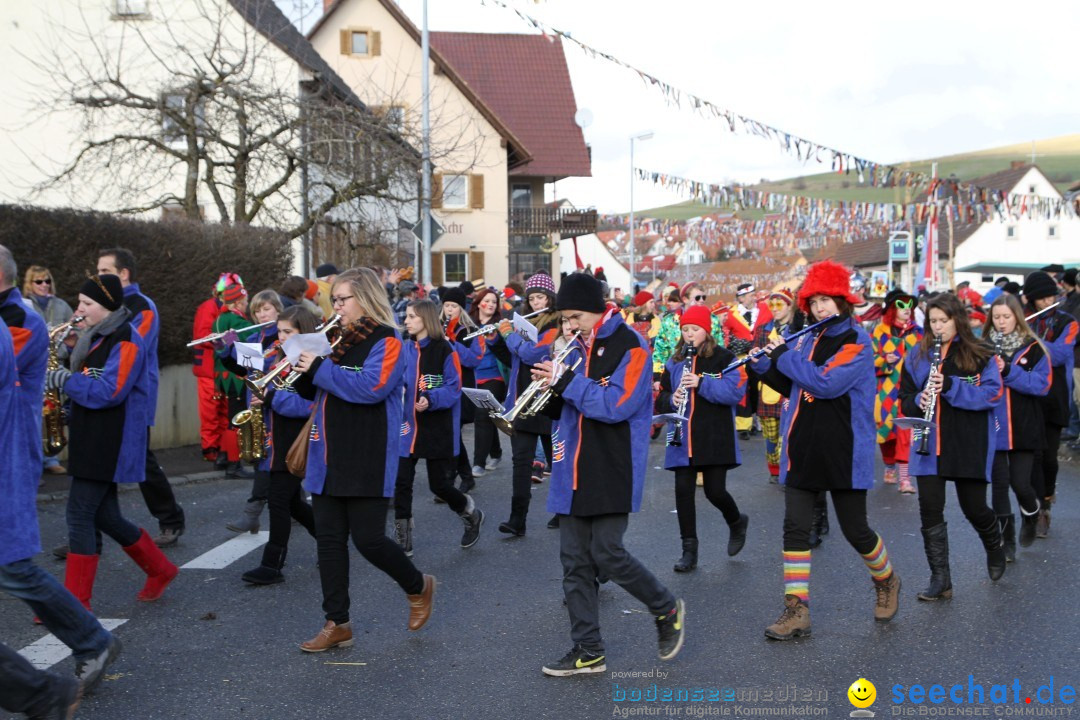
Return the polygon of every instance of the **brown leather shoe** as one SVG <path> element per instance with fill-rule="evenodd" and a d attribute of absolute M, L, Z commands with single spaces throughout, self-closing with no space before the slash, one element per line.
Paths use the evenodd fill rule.
<path fill-rule="evenodd" d="M 305 652 L 313 653 L 320 652 L 336 647 L 350 647 L 353 643 L 351 624 L 348 622 L 338 625 L 332 621 L 328 620 L 320 632 L 312 639 L 300 644 L 300 649 Z"/>
<path fill-rule="evenodd" d="M 436 582 L 434 576 L 425 574 L 423 590 L 420 594 L 407 595 L 410 608 L 408 627 L 409 631 L 418 631 L 426 624 L 431 614 Z"/>
<path fill-rule="evenodd" d="M 810 608 L 795 595 L 785 594 L 785 609 L 776 622 L 765 629 L 766 637 L 776 640 L 790 640 L 794 638 L 804 636 L 809 637 L 811 632 Z"/>

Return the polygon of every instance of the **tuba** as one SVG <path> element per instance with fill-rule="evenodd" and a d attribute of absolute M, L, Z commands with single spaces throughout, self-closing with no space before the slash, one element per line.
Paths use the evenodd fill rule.
<path fill-rule="evenodd" d="M 66 419 L 59 388 L 45 391 L 43 402 L 43 414 L 42 433 L 43 451 L 46 456 L 56 456 L 68 445 L 64 427 Z M 83 321 L 85 317 L 76 315 L 68 322 L 58 326 L 49 331 L 48 363 L 46 368 L 50 371 L 58 369 L 62 366 L 58 353 L 60 344 L 73 326 Z"/>

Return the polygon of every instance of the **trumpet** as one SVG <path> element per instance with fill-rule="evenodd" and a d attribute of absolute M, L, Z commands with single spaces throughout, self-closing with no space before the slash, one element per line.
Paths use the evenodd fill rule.
<path fill-rule="evenodd" d="M 302 374 L 299 370 L 293 370 L 276 386 L 280 389 L 290 388 Z M 325 334 L 336 327 L 340 330 L 339 324 L 342 318 L 339 314 L 335 314 L 317 330 Z M 338 337 L 333 340 L 330 345 L 332 351 L 341 341 L 344 336 L 339 333 Z"/>
<path fill-rule="evenodd" d="M 229 331 L 215 333 L 192 341 L 185 345 L 189 348 L 205 343 L 209 343 L 224 337 Z M 275 320 L 248 326 L 234 330 L 238 334 L 261 328 L 271 324 L 276 324 Z"/>
<path fill-rule="evenodd" d="M 520 417 L 524 418 L 533 416 L 542 411 L 549 401 L 553 394 L 551 386 L 555 384 L 565 371 L 559 371 L 549 384 L 547 380 L 541 379 L 532 381 L 521 394 L 511 409 L 503 413 L 491 412 L 491 419 L 498 429 L 508 435 L 514 435 L 513 422 Z M 580 336 L 580 331 L 576 331 L 564 348 L 551 359 L 556 369 L 564 362 L 571 352 L 581 349 L 574 343 Z M 575 370 L 581 361 L 580 357 L 570 369 Z"/>
<path fill-rule="evenodd" d="M 464 340 L 468 340 L 478 336 L 487 334 L 498 329 L 499 323 L 489 323 L 468 334 L 461 339 Z M 544 309 L 521 316 L 523 319 L 527 319 L 537 315 L 548 311 L 548 309 Z"/>
<path fill-rule="evenodd" d="M 283 380 L 278 377 L 287 369 L 291 369 L 291 364 L 283 358 L 277 366 L 258 379 L 245 378 L 244 382 L 246 387 L 257 397 L 262 401 L 265 397 L 267 387 L 271 385 L 278 389 L 283 389 L 291 386 L 299 377 L 301 373 L 295 370 L 291 372 Z M 341 315 L 335 314 L 318 328 L 317 331 L 325 333 L 334 328 L 341 320 Z M 341 338 L 339 337 L 331 344 L 331 348 L 336 347 Z"/>
<path fill-rule="evenodd" d="M 68 443 L 64 429 L 65 414 L 63 409 L 61 393 L 59 389 L 45 391 L 42 412 L 43 416 L 42 433 L 43 451 L 46 456 L 54 456 L 61 452 Z M 86 317 L 75 315 L 69 321 L 54 328 L 49 331 L 47 370 L 58 369 L 61 365 L 58 347 L 72 327 L 82 322 Z"/>

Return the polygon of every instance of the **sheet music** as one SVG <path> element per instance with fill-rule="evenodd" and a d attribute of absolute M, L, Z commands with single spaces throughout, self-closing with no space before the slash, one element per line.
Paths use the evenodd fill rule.
<path fill-rule="evenodd" d="M 329 355 L 332 350 L 324 332 L 315 332 L 317 333 L 298 334 L 291 337 L 282 344 L 282 348 L 289 363 L 293 365 L 297 363 L 302 352 L 309 352 L 321 357 Z"/>
<path fill-rule="evenodd" d="M 463 394 L 480 409 L 502 413 L 506 411 L 501 404 L 489 390 L 484 389 L 462 388 Z"/>
<path fill-rule="evenodd" d="M 512 323 L 513 329 L 523 335 L 532 342 L 535 343 L 538 341 L 538 329 L 519 314 L 515 312 L 512 318 Z"/>
<path fill-rule="evenodd" d="M 261 343 L 237 342 L 234 345 L 236 352 L 238 364 L 244 367 L 260 372 L 265 371 L 265 360 Z"/>

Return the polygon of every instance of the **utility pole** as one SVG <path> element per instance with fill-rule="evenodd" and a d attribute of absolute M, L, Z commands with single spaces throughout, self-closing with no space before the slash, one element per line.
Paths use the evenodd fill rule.
<path fill-rule="evenodd" d="M 430 141 L 430 69 L 430 41 L 428 23 L 428 0 L 423 0 L 422 19 L 422 177 L 421 200 L 422 244 L 422 280 L 425 286 L 433 283 L 432 260 L 431 222 L 432 184 Z"/>
<path fill-rule="evenodd" d="M 630 137 L 630 157 L 631 173 L 630 196 L 630 218 L 629 241 L 629 259 L 630 293 L 635 293 L 635 254 L 636 250 L 634 236 L 635 232 L 634 207 L 634 187 L 635 179 L 634 174 L 635 170 L 634 163 L 634 140 L 646 141 L 650 139 L 654 136 L 652 131 Z"/>

